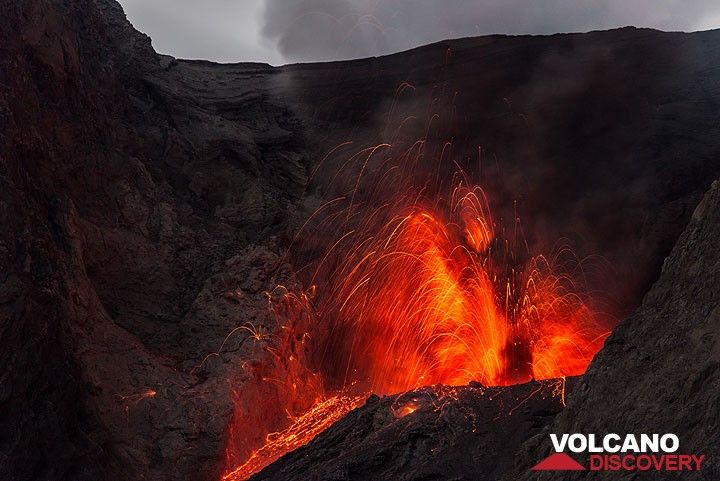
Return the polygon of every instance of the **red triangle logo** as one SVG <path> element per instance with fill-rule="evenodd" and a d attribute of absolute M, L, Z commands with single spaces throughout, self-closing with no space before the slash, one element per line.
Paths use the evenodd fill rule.
<path fill-rule="evenodd" d="M 546 458 L 530 469 L 536 471 L 555 470 L 585 470 L 586 468 L 565 453 L 555 453 Z"/>

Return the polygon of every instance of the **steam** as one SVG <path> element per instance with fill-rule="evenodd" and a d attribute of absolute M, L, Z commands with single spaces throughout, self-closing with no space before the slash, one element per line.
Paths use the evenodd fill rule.
<path fill-rule="evenodd" d="M 358 58 L 386 54 L 445 39 L 498 33 L 515 34 L 543 34 L 604 29 L 630 25 L 668 30 L 694 30 L 712 27 L 714 19 L 720 22 L 720 3 L 715 0 L 638 0 L 631 2 L 624 0 L 546 0 L 541 2 L 532 0 L 354 0 L 265 0 L 264 25 L 261 34 L 275 44 L 287 61 L 313 61 Z"/>

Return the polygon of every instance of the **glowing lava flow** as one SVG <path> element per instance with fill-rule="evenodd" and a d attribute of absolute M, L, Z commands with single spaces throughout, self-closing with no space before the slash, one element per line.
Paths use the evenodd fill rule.
<path fill-rule="evenodd" d="M 245 462 L 223 476 L 222 480 L 243 480 L 262 469 L 285 454 L 304 445 L 361 403 L 364 397 L 356 396 L 334 395 L 320 402 L 292 422 L 291 426 L 280 432 L 268 434 L 265 445 L 259 449 L 253 451 Z"/>
<path fill-rule="evenodd" d="M 482 191 L 459 181 L 447 200 L 429 199 L 422 195 L 404 196 L 359 215 L 366 206 L 351 200 L 349 210 L 333 219 L 341 218 L 342 226 L 333 230 L 340 233 L 314 270 L 312 282 L 316 295 L 287 293 L 281 302 L 295 307 L 284 311 L 288 318 L 284 337 L 292 342 L 275 350 L 284 370 L 275 379 L 294 373 L 285 397 L 295 401 L 303 371 L 312 382 L 307 391 L 319 401 L 304 414 L 294 418 L 287 429 L 269 436 L 266 445 L 252 452 L 243 464 L 235 464 L 223 479 L 238 481 L 244 479 L 287 452 L 304 444 L 359 404 L 365 393 L 391 394 L 433 384 L 460 385 L 473 381 L 494 386 L 582 374 L 608 333 L 587 305 L 582 294 L 569 275 L 555 273 L 552 262 L 541 256 L 518 261 L 510 242 L 498 235 Z M 403 417 L 415 408 L 406 408 L 397 414 Z"/>

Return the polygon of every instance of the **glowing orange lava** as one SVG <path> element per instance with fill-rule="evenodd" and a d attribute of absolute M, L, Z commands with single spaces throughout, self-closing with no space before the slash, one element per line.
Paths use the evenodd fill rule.
<path fill-rule="evenodd" d="M 481 189 L 455 188 L 445 209 L 424 207 L 421 202 L 396 211 L 395 215 L 378 229 L 371 224 L 355 229 L 355 243 L 332 269 L 331 278 L 335 279 L 317 309 L 319 322 L 333 326 L 330 342 L 334 347 L 333 356 L 324 358 L 345 369 L 341 383 L 354 382 L 373 392 L 394 393 L 434 384 L 459 385 L 473 380 L 492 386 L 581 374 L 604 341 L 606 331 L 597 322 L 568 276 L 554 274 L 550 263 L 542 256 L 530 259 L 525 269 L 508 268 L 506 254 L 495 255 L 492 249 L 502 249 L 502 242 L 495 242 L 492 223 Z M 338 346 L 345 357 L 337 358 Z"/>
<path fill-rule="evenodd" d="M 582 374 L 609 332 L 587 305 L 587 299 L 570 274 L 557 271 L 553 261 L 543 256 L 520 258 L 511 242 L 498 234 L 482 190 L 461 178 L 446 198 L 429 198 L 421 188 L 370 207 L 352 195 L 345 210 L 327 217 L 340 224 L 326 231 L 338 233 L 314 268 L 309 291 L 300 294 L 286 293 L 282 300 L 286 343 L 272 351 L 282 359 L 282 373 L 272 377 L 292 379 L 283 395 L 294 402 L 304 373 L 311 381 L 306 392 L 319 401 L 305 413 L 290 419 L 288 428 L 269 437 L 266 445 L 252 452 L 243 464 L 234 464 L 223 479 L 241 481 L 290 450 L 303 445 L 360 403 L 366 393 L 392 394 L 434 384 L 461 385 L 473 381 L 494 386 Z M 410 415 L 417 407 L 410 403 L 399 408 L 396 417 Z"/>
<path fill-rule="evenodd" d="M 285 454 L 304 445 L 361 403 L 363 398 L 359 396 L 334 395 L 318 403 L 308 411 L 292 421 L 291 425 L 282 431 L 268 434 L 264 446 L 252 452 L 245 462 L 224 475 L 222 479 L 230 481 L 235 480 L 243 480 L 267 466 Z"/>

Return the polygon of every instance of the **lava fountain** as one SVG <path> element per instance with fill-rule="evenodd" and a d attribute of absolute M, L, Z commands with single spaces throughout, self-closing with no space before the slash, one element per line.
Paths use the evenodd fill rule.
<path fill-rule="evenodd" d="M 461 385 L 473 381 L 494 386 L 582 374 L 610 331 L 608 322 L 590 306 L 590 300 L 583 290 L 580 265 L 566 248 L 558 249 L 552 256 L 532 255 L 524 242 L 517 218 L 508 232 L 493 219 L 485 193 L 462 172 L 443 183 L 435 173 L 418 182 L 417 172 L 435 172 L 418 166 L 421 149 L 415 145 L 398 157 L 387 144 L 364 151 L 350 189 L 317 209 L 294 242 L 319 255 L 297 274 L 308 287 L 303 290 L 284 289 L 268 294 L 269 306 L 277 315 L 281 326 L 277 340 L 267 347 L 273 361 L 257 367 L 255 390 L 273 388 L 273 396 L 286 420 L 283 428 L 267 435 L 264 446 L 243 451 L 237 433 L 245 423 L 258 421 L 237 413 L 231 427 L 226 480 L 244 480 L 286 452 L 300 447 L 361 403 L 368 393 L 391 394 L 431 385 Z M 247 404 L 253 386 L 245 388 L 236 405 Z"/>

